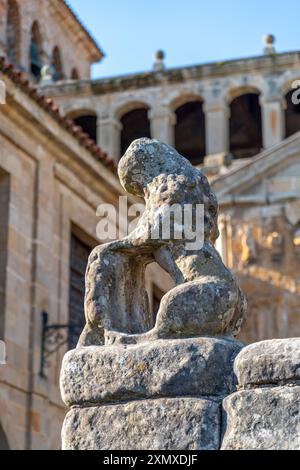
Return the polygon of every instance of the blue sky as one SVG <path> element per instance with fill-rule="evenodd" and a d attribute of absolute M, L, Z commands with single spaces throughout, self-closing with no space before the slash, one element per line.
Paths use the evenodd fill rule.
<path fill-rule="evenodd" d="M 263 51 L 262 36 L 268 32 L 276 36 L 276 49 L 280 52 L 300 49 L 299 19 L 300 15 L 300 5 L 299 0 L 149 0 L 68 0 L 70 4 L 105 52 L 106 56 L 100 64 L 93 67 L 93 77 L 104 77 L 148 70 L 152 67 L 154 51 L 162 48 L 166 53 L 166 64 L 170 67 L 258 55 Z"/>

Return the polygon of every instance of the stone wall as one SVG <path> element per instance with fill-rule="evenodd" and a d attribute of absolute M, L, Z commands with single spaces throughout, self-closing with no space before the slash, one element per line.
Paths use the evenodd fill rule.
<path fill-rule="evenodd" d="M 225 399 L 223 403 L 224 415 L 223 413 L 225 434 L 222 443 L 222 450 L 300 450 L 300 412 L 299 361 L 300 341 L 298 337 L 294 339 L 272 340 L 253 344 L 243 349 L 234 362 L 238 381 L 238 391 Z"/>
<path fill-rule="evenodd" d="M 215 338 L 190 338 L 183 340 L 163 340 L 142 346 L 116 347 L 90 347 L 69 352 L 63 360 L 61 386 L 63 400 L 71 409 L 65 419 L 62 436 L 65 450 L 241 450 L 300 450 L 299 352 L 300 339 L 271 340 L 255 343 L 247 347 L 238 342 Z M 174 361 L 175 356 L 181 360 Z"/>
<path fill-rule="evenodd" d="M 189 338 L 174 340 L 161 340 L 138 346 L 118 347 L 89 347 L 71 351 L 65 356 L 62 368 L 61 387 L 64 402 L 71 408 L 65 420 L 63 430 L 63 449 L 68 450 L 105 450 L 135 450 L 140 449 L 167 450 L 214 450 L 219 449 L 222 425 L 221 416 L 221 408 L 222 398 L 235 390 L 235 377 L 233 373 L 233 360 L 243 346 L 239 343 L 232 340 L 214 338 Z"/>
<path fill-rule="evenodd" d="M 0 79 L 6 83 L 8 101 L 7 105 L 0 106 L 1 123 L 0 138 L 0 201 L 1 241 L 0 258 L 1 340 L 5 341 L 7 349 L 7 365 L 0 366 L 0 392 L 1 426 L 11 449 L 58 449 L 60 445 L 60 430 L 64 412 L 64 406 L 60 398 L 58 382 L 61 359 L 66 349 L 66 345 L 49 358 L 49 367 L 44 368 L 46 377 L 40 377 L 41 343 L 41 311 L 49 312 L 49 323 L 68 323 L 69 307 L 70 243 L 71 232 L 76 226 L 77 232 L 85 239 L 96 239 L 96 206 L 104 200 L 115 205 L 121 188 L 112 171 L 97 159 L 41 107 L 5 76 L 1 75 Z M 5 297 L 3 300 L 3 284 L 5 280 Z"/>

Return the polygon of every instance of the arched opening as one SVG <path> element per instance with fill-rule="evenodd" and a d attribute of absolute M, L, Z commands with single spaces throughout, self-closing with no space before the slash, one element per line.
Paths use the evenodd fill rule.
<path fill-rule="evenodd" d="M 203 103 L 200 99 L 195 101 L 190 101 L 182 105 L 175 110 L 176 117 L 175 134 L 175 147 L 179 153 L 188 159 L 194 164 L 202 163 L 205 155 L 206 155 L 205 132 L 205 116 L 203 110 Z"/>
<path fill-rule="evenodd" d="M 9 447 L 8 441 L 3 429 L 0 422 L 0 451 L 3 450 L 10 450 Z"/>
<path fill-rule="evenodd" d="M 38 79 L 40 76 L 42 65 L 42 39 L 38 22 L 34 20 L 31 30 L 30 54 L 30 68 L 32 75 Z"/>
<path fill-rule="evenodd" d="M 89 135 L 89 137 L 97 143 L 97 115 L 92 111 L 76 111 L 68 115 L 69 119 L 72 119 L 74 123 L 78 126 L 80 126 L 85 133 Z"/>
<path fill-rule="evenodd" d="M 55 46 L 53 50 L 52 57 L 52 63 L 54 75 L 53 76 L 54 81 L 64 80 L 64 75 L 62 62 L 60 50 L 58 46 Z"/>
<path fill-rule="evenodd" d="M 298 89 L 289 91 L 286 95 L 285 98 L 285 137 L 288 137 L 297 132 L 300 131 L 300 86 Z"/>
<path fill-rule="evenodd" d="M 71 79 L 74 80 L 78 80 L 80 79 L 79 74 L 77 68 L 74 67 L 72 70 L 71 75 Z"/>
<path fill-rule="evenodd" d="M 254 92 L 241 95 L 232 100 L 230 107 L 230 120 L 229 124 L 230 144 L 230 153 L 236 158 L 252 157 L 260 152 L 263 146 L 262 139 L 262 124 L 261 109 L 259 101 L 259 94 Z"/>
<path fill-rule="evenodd" d="M 20 61 L 20 41 L 21 37 L 20 20 L 20 16 L 18 4 L 16 0 L 8 0 L 7 7 L 7 23 L 6 27 L 7 49 L 7 56 L 9 61 L 14 65 L 18 65 Z"/>
<path fill-rule="evenodd" d="M 121 135 L 121 157 L 125 153 L 127 149 L 134 140 L 139 138 L 146 137 L 151 138 L 151 133 L 150 122 L 148 116 L 148 108 L 146 107 L 134 109 L 126 113 L 122 116 L 120 121 L 122 126 Z"/>

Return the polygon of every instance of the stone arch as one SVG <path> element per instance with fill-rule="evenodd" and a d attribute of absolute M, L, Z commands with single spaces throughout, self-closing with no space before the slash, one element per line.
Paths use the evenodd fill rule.
<path fill-rule="evenodd" d="M 64 77 L 63 65 L 62 61 L 60 49 L 57 45 L 53 48 L 52 57 L 52 64 L 54 72 L 54 81 L 64 80 Z"/>
<path fill-rule="evenodd" d="M 299 71 L 294 70 L 296 71 L 289 71 L 283 75 L 282 80 L 281 78 L 279 87 L 282 98 L 283 96 L 283 101 L 284 103 L 284 98 L 286 94 L 300 84 L 300 78 Z"/>
<path fill-rule="evenodd" d="M 151 126 L 150 121 L 148 116 L 150 107 L 146 103 L 140 102 L 131 102 L 125 104 L 116 111 L 116 116 L 119 120 L 121 125 L 120 146 L 120 157 L 124 154 L 131 143 L 136 139 L 143 137 L 147 137 L 151 138 Z"/>
<path fill-rule="evenodd" d="M 42 66 L 43 45 L 42 36 L 40 30 L 39 22 L 35 20 L 32 25 L 31 30 L 30 49 L 29 53 L 30 55 L 30 70 L 33 76 L 39 79 Z"/>
<path fill-rule="evenodd" d="M 284 114 L 285 130 L 285 138 L 289 137 L 295 133 L 300 131 L 300 79 L 294 80 L 287 86 L 283 88 L 284 92 L 283 99 Z M 297 88 L 293 87 L 293 84 L 297 85 Z"/>
<path fill-rule="evenodd" d="M 3 450 L 10 450 L 8 440 L 6 435 L 2 427 L 1 422 L 0 423 L 0 451 Z"/>
<path fill-rule="evenodd" d="M 229 103 L 230 114 L 229 123 L 229 148 L 232 155 L 237 158 L 251 157 L 259 153 L 263 147 L 262 124 L 262 116 L 260 102 L 260 92 L 256 87 L 249 86 L 245 87 L 241 87 L 230 90 L 227 96 Z"/>
<path fill-rule="evenodd" d="M 192 91 L 185 91 L 173 97 L 169 104 L 169 108 L 174 112 L 178 108 L 189 102 L 195 101 L 199 101 L 204 102 L 204 100 L 201 95 L 197 94 Z"/>
<path fill-rule="evenodd" d="M 8 60 L 15 65 L 19 65 L 20 61 L 20 55 L 21 33 L 21 28 L 19 7 L 16 0 L 7 0 L 7 15 L 6 30 L 7 52 Z"/>
<path fill-rule="evenodd" d="M 171 104 L 171 109 L 173 110 L 176 117 L 176 122 L 174 130 L 174 134 L 175 147 L 179 153 L 186 157 L 194 164 L 202 163 L 206 153 L 205 124 L 204 101 L 199 95 L 192 94 L 178 96 Z"/>
<path fill-rule="evenodd" d="M 76 109 L 68 112 L 66 115 L 69 119 L 73 120 L 76 125 L 81 127 L 83 131 L 87 133 L 91 139 L 97 143 L 97 113 L 90 109 L 84 109 Z"/>
<path fill-rule="evenodd" d="M 120 120 L 127 113 L 136 109 L 142 109 L 146 108 L 150 110 L 150 104 L 145 100 L 134 100 L 132 101 L 128 101 L 120 103 L 118 103 L 113 114 L 114 114 L 115 119 Z"/>
<path fill-rule="evenodd" d="M 262 90 L 258 87 L 257 86 L 248 84 L 249 85 L 237 86 L 233 86 L 227 89 L 224 94 L 225 101 L 230 105 L 231 102 L 235 99 L 243 95 L 250 94 L 255 94 L 260 95 L 262 94 Z"/>

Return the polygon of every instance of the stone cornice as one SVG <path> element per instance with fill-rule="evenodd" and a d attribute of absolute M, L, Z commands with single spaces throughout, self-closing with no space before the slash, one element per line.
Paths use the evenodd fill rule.
<path fill-rule="evenodd" d="M 265 150 L 247 163 L 239 168 L 217 178 L 212 183 L 212 187 L 216 194 L 220 202 L 228 203 L 237 202 L 237 195 L 241 194 L 246 190 L 257 184 L 267 176 L 270 172 L 274 172 L 277 167 L 288 161 L 292 161 L 295 156 L 300 154 L 300 131 L 269 149 Z M 243 201 L 247 203 L 246 198 L 250 196 L 246 196 Z M 288 197 L 294 197 L 290 193 Z"/>
<path fill-rule="evenodd" d="M 74 92 L 85 93 L 87 89 L 94 95 L 100 95 L 112 92 L 116 92 L 163 85 L 164 84 L 174 84 L 183 83 L 189 80 L 214 79 L 236 75 L 256 73 L 267 74 L 279 73 L 296 67 L 300 68 L 300 51 L 295 51 L 265 56 L 261 56 L 195 65 L 191 66 L 166 69 L 166 70 L 158 72 L 152 71 L 138 73 L 101 79 L 55 84 L 48 87 L 49 93 L 58 94 L 70 93 Z"/>
<path fill-rule="evenodd" d="M 95 63 L 100 61 L 104 56 L 104 54 L 91 34 L 83 24 L 79 18 L 69 5 L 67 1 L 63 0 L 51 0 L 51 6 L 53 10 L 60 18 L 63 21 L 64 25 L 70 29 L 74 38 L 74 42 L 82 44 L 86 50 L 89 57 L 90 57 L 91 63 Z"/>

